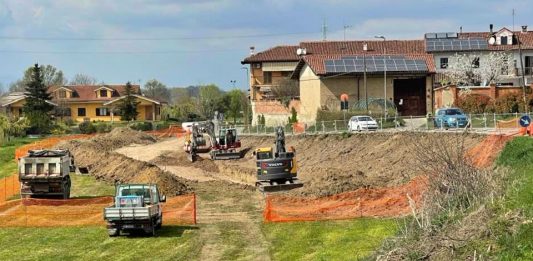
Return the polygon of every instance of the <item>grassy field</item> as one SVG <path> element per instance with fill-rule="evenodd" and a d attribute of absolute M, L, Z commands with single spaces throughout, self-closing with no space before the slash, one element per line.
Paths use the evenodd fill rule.
<path fill-rule="evenodd" d="M 270 223 L 264 225 L 264 232 L 267 238 L 271 243 L 270 253 L 273 260 L 357 260 L 371 254 L 371 252 L 381 245 L 384 239 L 395 234 L 397 229 L 396 221 L 391 219 L 376 219 L 367 218 L 363 219 L 340 221 L 328 221 L 308 222 L 286 223 Z"/>
<path fill-rule="evenodd" d="M 509 184 L 506 191 L 506 197 L 504 203 L 498 211 L 502 218 L 495 223 L 495 230 L 499 231 L 498 243 L 500 246 L 499 258 L 503 260 L 533 260 L 533 174 L 533 139 L 528 137 L 518 137 L 508 143 L 497 161 L 498 165 L 510 167 L 512 171 L 509 178 Z M 513 220 L 505 216 L 516 215 L 519 213 L 519 220 Z"/>
<path fill-rule="evenodd" d="M 81 197 L 104 196 L 114 196 L 114 186 L 111 185 L 102 181 L 97 181 L 93 176 L 85 175 L 77 175 L 71 174 L 72 185 L 71 192 L 71 197 Z"/>
<path fill-rule="evenodd" d="M 14 159 L 15 151 L 17 147 L 37 141 L 36 139 L 22 138 L 15 138 L 10 141 L 5 143 L 0 146 L 0 178 L 6 177 L 14 174 L 17 170 L 17 163 Z"/>

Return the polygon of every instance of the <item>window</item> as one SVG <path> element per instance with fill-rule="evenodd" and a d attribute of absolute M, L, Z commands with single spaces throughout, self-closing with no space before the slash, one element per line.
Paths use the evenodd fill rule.
<path fill-rule="evenodd" d="M 107 90 L 101 90 L 99 91 L 100 93 L 100 97 L 107 97 Z"/>
<path fill-rule="evenodd" d="M 263 75 L 263 84 L 271 84 L 272 82 L 272 72 L 264 72 Z"/>
<path fill-rule="evenodd" d="M 501 41 L 501 45 L 507 45 L 508 43 L 508 37 L 506 36 L 501 36 L 500 41 Z"/>
<path fill-rule="evenodd" d="M 110 116 L 110 110 L 107 108 L 96 108 L 96 116 Z"/>
<path fill-rule="evenodd" d="M 64 98 L 68 97 L 66 95 L 66 91 L 64 90 L 59 90 L 58 93 L 59 98 Z"/>
<path fill-rule="evenodd" d="M 448 58 L 446 57 L 442 57 L 444 58 L 440 58 L 440 68 L 442 69 L 446 69 L 448 66 Z"/>
<path fill-rule="evenodd" d="M 480 59 L 479 57 L 475 57 L 472 61 L 472 67 L 475 68 L 479 68 L 480 66 Z"/>
<path fill-rule="evenodd" d="M 80 116 L 86 116 L 86 109 L 84 108 L 78 108 L 78 112 L 77 115 Z"/>
<path fill-rule="evenodd" d="M 59 174 L 57 173 L 56 172 L 56 164 L 54 163 L 49 163 L 48 168 L 48 174 L 50 175 L 55 174 Z"/>

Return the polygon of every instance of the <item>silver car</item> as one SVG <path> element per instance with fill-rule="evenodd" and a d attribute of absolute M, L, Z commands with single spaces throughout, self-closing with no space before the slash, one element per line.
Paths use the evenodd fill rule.
<path fill-rule="evenodd" d="M 364 130 L 368 131 L 370 130 L 374 131 L 378 129 L 378 125 L 377 123 L 372 117 L 368 116 L 355 116 L 351 117 L 349 122 L 348 125 L 348 130 L 351 131 L 360 131 Z"/>

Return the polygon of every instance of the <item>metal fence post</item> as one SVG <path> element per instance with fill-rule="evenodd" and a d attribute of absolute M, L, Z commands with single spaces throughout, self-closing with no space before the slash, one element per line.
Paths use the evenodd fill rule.
<path fill-rule="evenodd" d="M 380 128 L 382 132 L 383 129 L 383 117 L 381 117 L 380 120 Z"/>
<path fill-rule="evenodd" d="M 334 124 L 334 128 L 335 132 L 338 132 L 337 128 L 337 124 L 335 119 Z"/>
<path fill-rule="evenodd" d="M 322 121 L 322 133 L 325 133 L 325 128 L 324 121 Z"/>
<path fill-rule="evenodd" d="M 496 116 L 496 115 L 494 112 L 493 114 L 494 128 L 497 129 Z"/>

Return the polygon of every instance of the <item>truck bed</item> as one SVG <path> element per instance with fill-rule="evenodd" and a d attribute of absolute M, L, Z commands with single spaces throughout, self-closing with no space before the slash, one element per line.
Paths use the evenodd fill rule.
<path fill-rule="evenodd" d="M 153 206 L 137 207 L 119 207 L 111 206 L 113 207 L 108 207 L 104 209 L 104 219 L 109 221 L 113 221 L 136 220 L 147 220 L 157 215 L 158 213 L 157 207 Z"/>

